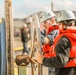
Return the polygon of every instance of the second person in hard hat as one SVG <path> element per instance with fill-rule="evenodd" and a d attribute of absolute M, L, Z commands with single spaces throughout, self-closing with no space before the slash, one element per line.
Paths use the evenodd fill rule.
<path fill-rule="evenodd" d="M 72 11 L 68 10 L 65 10 L 61 11 L 58 15 L 57 22 L 59 23 L 60 31 L 59 35 L 54 39 L 54 42 L 52 46 L 51 45 L 51 50 L 53 50 L 53 52 L 55 55 L 49 58 L 44 57 L 42 54 L 38 53 L 36 53 L 36 61 L 37 61 L 42 64 L 43 64 L 48 67 L 50 67 L 59 68 L 58 73 L 55 75 L 75 75 L 76 73 L 76 29 L 74 28 L 75 24 L 75 17 Z"/>

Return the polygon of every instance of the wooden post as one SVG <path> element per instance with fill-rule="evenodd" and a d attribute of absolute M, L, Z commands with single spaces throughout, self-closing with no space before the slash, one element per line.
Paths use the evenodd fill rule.
<path fill-rule="evenodd" d="M 13 28 L 14 30 L 13 25 L 14 27 L 13 23 L 12 12 L 12 1 L 10 0 L 5 0 L 5 18 L 6 32 L 6 55 L 7 59 L 6 57 L 7 61 L 7 75 L 14 75 L 14 51 L 13 46 L 14 36 L 14 32 Z"/>

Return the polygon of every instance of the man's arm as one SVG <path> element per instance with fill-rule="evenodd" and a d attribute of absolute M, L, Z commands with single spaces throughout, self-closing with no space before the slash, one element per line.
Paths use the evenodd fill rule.
<path fill-rule="evenodd" d="M 43 61 L 43 65 L 47 66 L 48 67 L 56 67 L 56 68 L 65 66 L 69 60 L 70 46 L 71 48 L 70 42 L 66 37 L 62 37 L 57 44 L 55 48 L 56 53 L 56 57 L 48 58 L 44 58 Z"/>

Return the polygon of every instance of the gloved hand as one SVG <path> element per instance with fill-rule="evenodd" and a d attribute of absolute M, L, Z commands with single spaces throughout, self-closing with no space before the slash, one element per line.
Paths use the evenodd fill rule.
<path fill-rule="evenodd" d="M 44 56 L 38 52 L 36 52 L 35 55 L 35 59 L 38 63 L 42 64 L 42 62 L 44 58 Z"/>
<path fill-rule="evenodd" d="M 50 39 L 46 37 L 44 37 L 44 40 L 45 44 L 49 44 L 50 43 Z"/>

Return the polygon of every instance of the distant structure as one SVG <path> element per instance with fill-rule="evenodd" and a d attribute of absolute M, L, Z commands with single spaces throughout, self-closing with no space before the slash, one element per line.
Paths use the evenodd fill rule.
<path fill-rule="evenodd" d="M 53 0 L 51 2 L 51 9 L 56 15 L 61 11 L 55 11 L 54 8 L 54 4 Z M 73 12 L 75 15 L 76 17 L 76 11 L 73 11 Z"/>
<path fill-rule="evenodd" d="M 28 26 L 29 28 L 31 24 L 30 24 L 32 20 L 31 17 L 31 15 L 30 15 L 28 16 L 23 19 L 14 19 L 14 27 L 15 31 L 19 31 L 23 24 L 26 23 Z M 52 10 L 56 15 L 61 11 L 55 11 L 54 8 L 54 4 L 53 0 L 52 0 L 51 5 L 51 9 L 49 10 Z M 73 11 L 75 15 L 76 17 L 76 11 Z"/>

